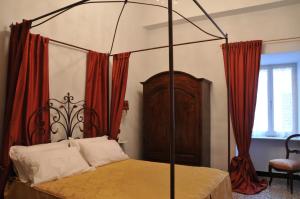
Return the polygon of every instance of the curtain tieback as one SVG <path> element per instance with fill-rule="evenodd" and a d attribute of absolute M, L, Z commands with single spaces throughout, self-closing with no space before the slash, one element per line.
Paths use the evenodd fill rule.
<path fill-rule="evenodd" d="M 250 159 L 250 154 L 248 153 L 243 153 L 245 154 L 240 154 L 236 157 L 239 158 L 246 159 Z"/>

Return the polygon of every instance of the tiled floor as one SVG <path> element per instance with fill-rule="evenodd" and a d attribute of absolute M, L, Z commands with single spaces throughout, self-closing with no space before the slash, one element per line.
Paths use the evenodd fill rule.
<path fill-rule="evenodd" d="M 274 178 L 272 184 L 272 186 L 267 188 L 266 190 L 261 192 L 261 193 L 255 195 L 251 195 L 251 196 L 234 193 L 233 194 L 233 199 L 300 199 L 300 181 L 298 180 L 294 180 L 294 193 L 292 194 L 290 194 L 290 192 L 288 188 L 287 187 L 286 180 L 284 179 Z"/>

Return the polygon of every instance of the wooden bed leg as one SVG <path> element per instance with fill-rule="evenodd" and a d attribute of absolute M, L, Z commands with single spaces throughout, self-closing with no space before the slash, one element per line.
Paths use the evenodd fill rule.
<path fill-rule="evenodd" d="M 270 179 L 269 181 L 269 185 L 270 187 L 273 179 L 272 168 L 270 164 L 269 166 L 269 173 Z"/>

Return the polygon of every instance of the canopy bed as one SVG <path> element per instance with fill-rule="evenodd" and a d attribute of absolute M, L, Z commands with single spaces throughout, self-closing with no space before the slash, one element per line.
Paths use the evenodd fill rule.
<path fill-rule="evenodd" d="M 149 184 L 140 183 L 140 178 L 133 178 L 134 184 L 126 183 L 129 187 L 124 186 L 125 194 L 132 193 L 126 197 L 131 198 L 135 196 L 132 189 L 151 198 L 156 192 L 155 198 L 166 197 L 175 198 L 175 185 L 176 183 L 176 198 L 186 198 L 186 196 L 194 196 L 191 198 L 231 198 L 229 174 L 212 169 L 178 166 L 175 171 L 175 107 L 173 47 L 183 45 L 219 40 L 224 40 L 228 43 L 228 37 L 202 7 L 197 0 L 193 0 L 196 6 L 206 15 L 209 20 L 218 30 L 221 37 L 207 32 L 172 8 L 172 0 L 168 0 L 168 7 L 160 5 L 130 1 L 97 1 L 83 0 L 28 21 L 12 26 L 9 64 L 16 67 L 9 68 L 8 75 L 5 130 L 3 152 L 1 165 L 2 169 L 1 176 L 1 194 L 2 194 L 12 166 L 7 153 L 12 145 L 33 145 L 50 142 L 51 133 L 56 133 L 51 127 L 49 111 L 51 107 L 58 115 L 62 112 L 58 108 L 66 109 L 67 117 L 57 116 L 52 118 L 54 122 L 59 123 L 59 117 L 65 119 L 67 126 L 61 125 L 65 130 L 67 139 L 72 136 L 74 130 L 72 117 L 67 114 L 73 112 L 67 108 L 78 106 L 71 103 L 72 97 L 67 95 L 65 99 L 67 103 L 54 108 L 49 102 L 48 83 L 47 46 L 49 41 L 54 42 L 88 51 L 88 66 L 86 88 L 85 104 L 75 117 L 78 123 L 84 122 L 79 113 L 84 114 L 86 122 L 79 128 L 85 137 L 94 137 L 108 135 L 110 139 L 117 139 L 121 118 L 121 114 L 125 95 L 130 53 L 134 53 L 163 48 L 169 48 L 169 70 L 168 74 L 170 117 L 169 145 L 170 167 L 169 172 L 167 164 L 143 162 L 142 161 L 126 160 L 98 168 L 95 171 L 61 179 L 44 184 L 37 185 L 29 191 L 28 185 L 22 185 L 16 181 L 12 184 L 17 188 L 23 187 L 28 193 L 35 189 L 41 191 L 44 198 L 75 198 L 72 190 L 60 193 L 53 191 L 69 180 L 76 183 L 76 178 L 90 179 L 93 172 L 100 176 L 106 175 L 112 170 L 121 167 L 121 176 L 118 180 L 124 183 L 125 179 L 130 179 L 134 175 L 139 175 L 155 181 L 150 185 L 152 189 L 147 189 Z M 96 3 L 122 3 L 123 5 L 117 21 L 111 48 L 109 53 L 97 53 L 81 47 L 52 39 L 44 38 L 38 35 L 34 35 L 29 32 L 30 28 L 41 25 L 52 19 L 77 6 Z M 129 53 L 112 54 L 113 46 L 121 16 L 127 4 L 159 7 L 168 10 L 168 27 L 169 41 L 168 45 L 133 51 Z M 173 44 L 173 13 L 177 14 L 202 32 L 212 37 L 211 39 Z M 111 184 L 104 195 L 100 195 L 101 198 L 127 198 L 115 189 L 120 185 Z M 110 114 L 109 111 L 109 93 L 108 89 L 109 81 L 108 74 L 109 56 L 113 56 L 112 87 Z M 28 78 L 26 74 L 30 64 L 37 68 L 38 73 L 34 76 Z M 100 78 L 96 75 L 101 76 L 101 88 L 89 83 L 89 78 Z M 228 118 L 228 165 L 230 161 L 230 123 Z M 34 121 L 32 113 L 40 113 L 37 122 L 32 128 L 29 123 Z M 27 89 L 35 82 L 41 82 L 41 84 L 33 89 Z M 123 176 L 128 170 L 128 175 L 132 169 L 138 173 L 130 176 Z M 42 52 L 43 56 L 35 57 L 31 51 Z M 160 178 L 162 182 L 161 186 L 155 185 Z M 39 20 L 44 20 L 36 25 L 31 24 Z M 94 63 L 98 65 L 100 69 L 93 68 Z M 228 44 L 226 46 L 226 55 L 228 58 Z M 20 136 L 20 132 L 24 132 L 23 128 L 27 129 L 25 133 Z M 104 182 L 112 180 L 106 176 Z M 85 198 L 79 193 L 75 193 L 80 195 L 76 198 Z M 226 77 L 228 83 L 230 78 L 229 73 Z M 102 181 L 97 181 L 98 185 L 101 186 Z M 181 182 L 190 182 L 181 186 Z M 94 185 L 96 183 L 92 182 L 86 186 Z M 39 199 L 38 193 L 32 193 Z M 175 184 L 175 173 L 178 178 Z M 171 182 L 166 181 L 168 175 Z M 29 132 L 35 132 L 33 137 Z M 21 77 L 13 76 L 18 73 Z M 98 101 L 104 102 L 99 106 Z M 227 57 L 227 66 L 230 61 Z M 231 92 L 228 86 L 227 93 Z M 18 104 L 16 99 L 23 103 Z M 26 111 L 26 116 L 21 112 Z M 92 122 L 96 119 L 96 125 Z M 41 72 L 38 70 L 42 66 Z M 160 188 L 164 189 L 157 192 Z"/>
<path fill-rule="evenodd" d="M 10 199 L 19 199 L 23 198 L 40 199 L 51 199 L 66 198 L 70 199 L 109 198 L 114 199 L 125 198 L 167 198 L 169 195 L 168 189 L 169 185 L 168 178 L 169 173 L 168 164 L 129 159 L 125 157 L 124 159 L 97 167 L 95 171 L 90 171 L 53 180 L 43 180 L 31 186 L 29 182 L 24 182 L 20 177 L 11 179 L 7 186 L 7 194 L 5 198 Z M 77 138 L 79 132 L 86 134 L 91 134 L 94 129 L 98 133 L 100 133 L 99 118 L 95 110 L 87 106 L 83 100 L 79 101 L 75 101 L 73 96 L 68 92 L 63 101 L 55 99 L 50 99 L 46 106 L 40 108 L 33 112 L 28 121 L 27 127 L 27 133 L 30 139 L 30 143 L 34 143 L 34 139 L 48 133 L 52 134 L 63 133 L 63 139 L 58 140 L 57 144 L 63 144 L 66 142 L 74 148 L 73 140 L 69 142 L 67 140 Z M 229 175 L 226 172 L 215 169 L 203 167 L 195 167 L 180 165 L 176 165 L 176 175 L 178 180 L 176 182 L 176 198 L 182 198 L 227 199 L 232 197 L 230 181 Z M 43 113 L 50 110 L 50 122 L 49 126 L 44 126 Z M 14 163 L 16 162 L 12 153 L 19 153 L 15 148 L 9 151 Z M 104 136 L 78 140 L 85 141 L 89 139 L 99 139 Z M 16 163 L 17 174 L 21 175 Z M 90 118 L 87 120 L 83 120 L 84 116 Z M 40 166 L 38 170 L 43 170 L 43 166 Z M 93 150 L 96 154 L 101 151 Z M 47 151 L 43 151 L 43 155 L 47 154 Z M 59 149 L 62 154 L 65 150 Z M 52 160 L 51 156 L 45 158 Z M 62 167 L 56 167 L 59 171 Z M 73 164 L 71 161 L 66 164 Z M 28 146 L 34 147 L 39 145 Z M 57 143 L 53 142 L 49 145 Z M 47 164 L 51 164 L 50 160 Z M 55 164 L 60 164 L 56 161 Z M 98 142 L 95 144 L 102 144 Z"/>

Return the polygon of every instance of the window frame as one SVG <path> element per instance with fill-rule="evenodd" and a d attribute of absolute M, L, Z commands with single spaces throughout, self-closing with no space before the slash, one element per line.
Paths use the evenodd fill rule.
<path fill-rule="evenodd" d="M 268 130 L 264 132 L 254 132 L 253 135 L 256 135 L 252 138 L 265 137 L 284 138 L 278 132 L 274 131 L 274 94 L 273 74 L 273 70 L 277 68 L 291 68 L 292 70 L 292 89 L 293 111 L 293 123 L 292 132 L 284 132 L 284 137 L 286 137 L 292 133 L 297 132 L 298 132 L 298 80 L 297 82 L 298 76 L 297 67 L 297 63 L 282 63 L 278 64 L 270 64 L 262 65 L 260 66 L 260 70 L 266 70 L 267 72 L 267 77 L 268 103 Z"/>

